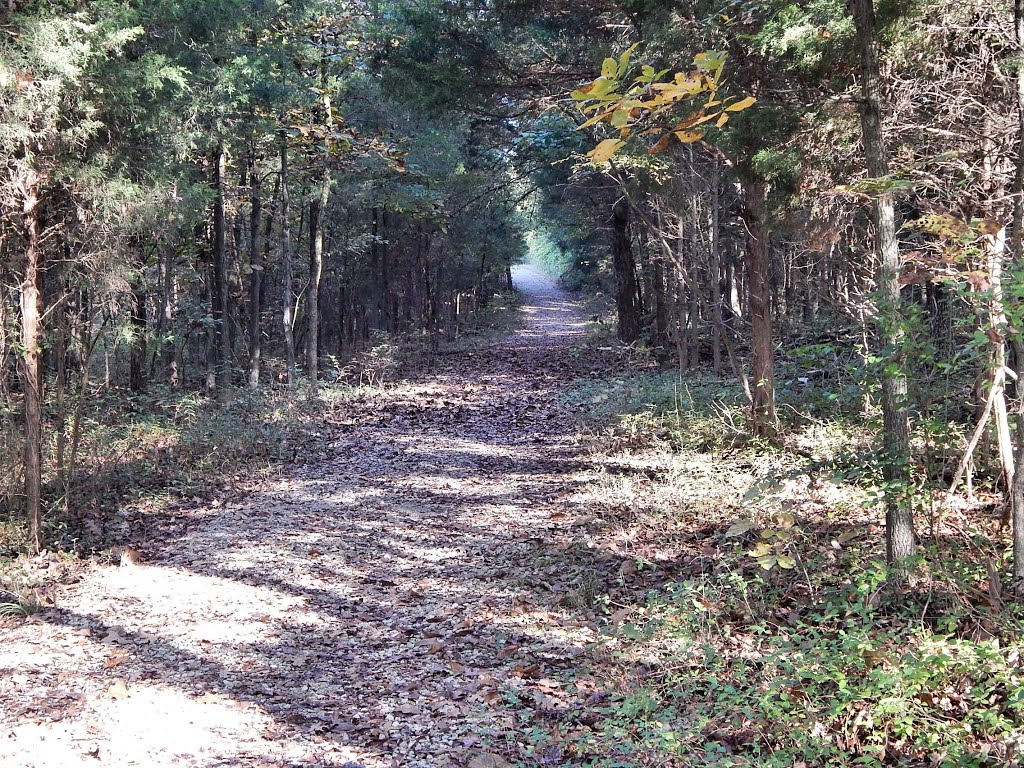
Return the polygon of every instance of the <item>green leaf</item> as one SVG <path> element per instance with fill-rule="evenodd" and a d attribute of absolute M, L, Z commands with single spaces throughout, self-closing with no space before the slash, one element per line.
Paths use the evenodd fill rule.
<path fill-rule="evenodd" d="M 706 51 L 695 55 L 693 63 L 696 68 L 709 71 L 715 71 L 720 69 L 724 66 L 727 56 L 726 52 L 712 51 Z"/>
<path fill-rule="evenodd" d="M 618 129 L 622 129 L 628 125 L 631 109 L 627 108 L 620 108 L 613 111 L 610 122 L 612 126 Z"/>
<path fill-rule="evenodd" d="M 632 55 L 638 45 L 635 43 L 622 53 L 618 60 L 617 73 L 618 77 L 623 77 L 628 69 Z"/>
<path fill-rule="evenodd" d="M 754 526 L 752 521 L 744 519 L 736 522 L 725 532 L 725 537 L 730 538 L 740 536 L 750 531 Z"/>
<path fill-rule="evenodd" d="M 642 83 L 651 83 L 655 78 L 656 73 L 653 67 L 649 65 L 642 65 L 642 74 L 635 79 L 635 82 Z"/>

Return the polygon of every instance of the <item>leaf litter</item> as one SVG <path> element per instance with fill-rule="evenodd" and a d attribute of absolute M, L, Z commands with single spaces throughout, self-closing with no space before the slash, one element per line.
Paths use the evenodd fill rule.
<path fill-rule="evenodd" d="M 341 407 L 325 410 L 321 449 L 297 453 L 288 470 L 178 514 L 191 518 L 142 543 L 120 567 L 95 565 L 57 594 L 54 605 L 21 622 L 0 627 L 0 762 L 5 766 L 326 766 L 356 768 L 459 766 L 499 768 L 534 760 L 521 733 L 535 720 L 556 717 L 576 700 L 598 700 L 602 694 L 584 679 L 571 686 L 563 681 L 599 629 L 578 572 L 580 521 L 587 518 L 585 488 L 596 472 L 575 435 L 576 414 L 556 396 L 561 386 L 608 363 L 600 350 L 577 351 L 585 339 L 579 309 L 541 273 L 522 266 L 515 277 L 525 296 L 520 330 L 486 349 L 448 356 L 395 386 L 352 394 Z M 620 577 L 620 558 L 606 556 L 608 578 Z M 555 745 L 541 756 L 543 765 L 562 761 Z"/>

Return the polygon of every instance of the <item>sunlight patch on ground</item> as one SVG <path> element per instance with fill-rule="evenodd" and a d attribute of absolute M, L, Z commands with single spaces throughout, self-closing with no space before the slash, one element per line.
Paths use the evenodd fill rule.
<path fill-rule="evenodd" d="M 256 706 L 211 693 L 194 697 L 168 686 L 118 681 L 86 705 L 87 729 L 81 729 L 75 721 L 60 725 L 23 723 L 0 741 L 0 763 L 7 768 L 64 768 L 89 764 L 122 767 L 264 765 L 278 765 L 283 761 L 302 765 L 313 756 L 309 746 L 299 741 L 280 741 L 275 735 L 275 721 Z M 347 749 L 332 758 L 339 762 L 360 760 L 359 754 Z"/>

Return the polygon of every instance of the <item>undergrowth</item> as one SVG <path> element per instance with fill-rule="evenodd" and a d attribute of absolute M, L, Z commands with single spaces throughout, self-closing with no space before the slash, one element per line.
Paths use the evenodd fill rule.
<path fill-rule="evenodd" d="M 1024 681 L 1020 661 L 1024 646 L 1024 608 L 1004 596 L 999 576 L 1007 567 L 1007 537 L 991 514 L 977 507 L 943 511 L 933 502 L 943 478 L 924 464 L 916 468 L 922 552 L 911 582 L 896 588 L 886 581 L 882 516 L 874 486 L 871 426 L 859 423 L 869 402 L 824 359 L 809 377 L 782 366 L 779 395 L 782 436 L 773 444 L 746 436 L 744 398 L 736 381 L 682 381 L 677 373 L 642 370 L 616 378 L 580 380 L 565 397 L 581 409 L 599 461 L 609 468 L 589 491 L 596 542 L 631 542 L 628 556 L 658 572 L 629 591 L 624 583 L 597 600 L 608 605 L 602 639 L 588 651 L 589 666 L 573 674 L 602 690 L 563 715 L 556 727 L 542 727 L 532 735 L 536 755 L 556 747 L 576 765 L 601 768 L 652 766 L 1018 766 L 1024 746 Z M 938 439 L 925 436 L 915 443 L 923 455 Z M 831 350 L 816 348 L 799 353 L 829 357 Z M 956 442 L 956 430 L 941 438 Z"/>

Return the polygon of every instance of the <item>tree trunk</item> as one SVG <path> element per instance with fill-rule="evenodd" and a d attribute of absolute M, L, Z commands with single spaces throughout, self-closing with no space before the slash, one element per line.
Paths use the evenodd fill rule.
<path fill-rule="evenodd" d="M 260 377 L 262 345 L 262 334 L 260 324 L 262 305 L 263 266 L 261 237 L 263 224 L 262 217 L 262 188 L 255 147 L 251 149 L 250 162 L 251 206 L 250 210 L 249 253 L 250 270 L 249 283 L 249 315 L 248 319 L 249 347 L 249 370 L 248 381 L 250 388 L 258 388 Z"/>
<path fill-rule="evenodd" d="M 162 302 L 160 320 L 160 336 L 163 352 L 164 377 L 174 390 L 178 389 L 181 383 L 181 374 L 179 362 L 182 343 L 175 340 L 175 334 L 170 333 L 173 327 L 176 304 L 176 285 L 174 272 L 175 260 L 175 248 L 167 247 L 162 260 Z"/>
<path fill-rule="evenodd" d="M 884 477 L 888 487 L 886 494 L 886 551 L 888 564 L 898 566 L 901 561 L 914 555 L 917 547 L 909 489 L 909 422 L 907 408 L 907 381 L 897 351 L 901 343 L 899 281 L 901 261 L 896 233 L 894 201 L 891 193 L 883 193 L 875 197 L 872 211 L 878 267 L 879 342 L 892 356 L 883 367 L 881 392 L 883 423 Z M 853 13 L 861 59 L 862 79 L 861 121 L 865 158 L 870 178 L 881 178 L 888 175 L 888 163 L 882 130 L 881 113 L 882 101 L 878 57 L 878 43 L 873 0 L 853 0 Z"/>
<path fill-rule="evenodd" d="M 628 344 L 633 342 L 639 337 L 641 328 L 641 311 L 635 261 L 631 245 L 629 205 L 625 198 L 620 198 L 613 207 L 613 223 L 611 248 L 616 279 L 616 301 L 618 320 L 618 337 L 624 343 Z"/>
<path fill-rule="evenodd" d="M 311 237 L 310 260 L 310 272 L 307 302 L 307 374 L 309 378 L 310 392 L 315 394 L 318 388 L 319 330 L 320 325 L 319 306 L 319 295 L 323 269 L 324 237 L 324 215 L 329 201 L 330 183 L 330 171 L 325 168 L 318 198 L 310 201 L 310 228 Z"/>
<path fill-rule="evenodd" d="M 1013 223 L 1012 256 L 1019 264 L 1023 257 L 1022 244 L 1024 240 L 1024 66 L 1018 66 L 1016 83 L 1017 151 L 1015 174 L 1013 185 Z M 1011 496 L 1011 509 L 1013 540 L 1013 585 L 1018 594 L 1024 589 L 1024 470 L 1015 473 Z M 1018 58 L 1024 54 L 1024 0 L 1014 0 L 1014 32 Z M 1018 411 L 1016 467 L 1021 467 L 1024 460 L 1024 413 Z M 1024 346 L 1020 339 L 1020 329 L 1014 329 L 1011 335 L 1018 376 L 1024 373 L 1020 368 L 1024 361 Z M 1018 409 L 1024 409 L 1024 397 L 1018 396 Z M 1019 394 L 1024 386 L 1019 379 L 1016 385 Z"/>
<path fill-rule="evenodd" d="M 700 270 L 698 261 L 699 243 L 699 201 L 698 196 L 695 192 L 691 198 L 690 245 L 690 258 L 688 262 L 690 290 L 688 316 L 689 337 L 688 342 L 690 351 L 689 356 L 689 363 L 692 368 L 697 368 L 700 364 L 700 349 L 699 345 L 700 319 L 699 307 L 702 296 L 700 281 Z"/>
<path fill-rule="evenodd" d="M 281 249 L 283 273 L 282 320 L 286 349 L 287 379 L 289 388 L 295 386 L 296 364 L 296 357 L 294 333 L 294 301 L 292 251 L 290 221 L 290 186 L 288 178 L 288 150 L 286 133 L 282 130 L 279 135 L 281 194 Z"/>
<path fill-rule="evenodd" d="M 144 266 L 140 265 L 140 272 L 133 287 L 131 314 L 132 337 L 131 343 L 129 385 L 131 392 L 142 393 L 146 389 L 147 329 L 147 294 L 144 284 L 144 277 L 141 273 Z"/>
<path fill-rule="evenodd" d="M 228 308 L 228 287 L 226 241 L 225 197 L 226 169 L 226 152 L 222 140 L 218 145 L 216 156 L 212 259 L 213 257 L 213 274 L 212 309 L 214 321 L 217 359 L 216 372 L 216 384 L 219 399 L 223 401 L 230 397 L 232 360 L 231 332 Z"/>
<path fill-rule="evenodd" d="M 41 498 L 42 480 L 41 458 L 42 442 L 42 381 L 40 361 L 41 321 L 41 257 L 39 223 L 39 196 L 33 184 L 28 187 L 23 202 L 22 222 L 25 251 L 25 267 L 21 288 L 23 371 L 25 438 L 24 447 L 24 462 L 26 513 L 29 530 L 29 542 L 33 552 L 39 552 L 43 547 Z"/>
<path fill-rule="evenodd" d="M 712 322 L 712 358 L 714 376 L 721 376 L 721 349 L 722 345 L 721 330 L 723 324 L 722 313 L 720 222 L 720 176 L 719 159 L 714 157 L 710 187 L 711 202 L 709 213 L 709 236 L 710 240 L 709 259 Z"/>
<path fill-rule="evenodd" d="M 756 435 L 772 438 L 777 435 L 777 420 L 774 401 L 774 347 L 771 312 L 771 286 L 768 244 L 769 233 L 765 203 L 765 187 L 762 181 L 743 178 L 744 214 L 747 232 L 746 267 L 752 338 L 752 432 Z"/>
<path fill-rule="evenodd" d="M 311 200 L 310 209 L 311 246 L 310 255 L 309 295 L 307 301 L 308 338 L 307 343 L 307 363 L 310 392 L 315 395 L 318 389 L 319 338 L 320 332 L 320 307 L 319 298 L 323 269 L 325 226 L 324 218 L 328 208 L 331 181 L 330 160 L 330 153 L 325 150 L 323 159 L 324 165 L 319 193 L 319 200 Z M 325 134 L 329 136 L 333 128 L 333 110 L 327 82 L 325 62 L 321 61 L 321 80 L 324 115 Z"/>

